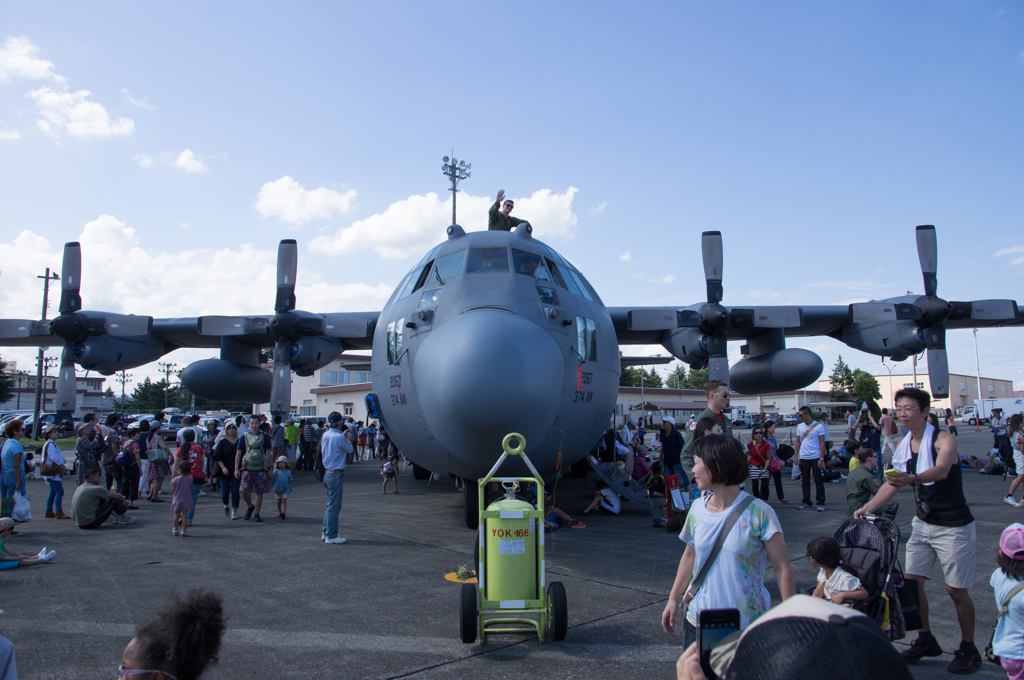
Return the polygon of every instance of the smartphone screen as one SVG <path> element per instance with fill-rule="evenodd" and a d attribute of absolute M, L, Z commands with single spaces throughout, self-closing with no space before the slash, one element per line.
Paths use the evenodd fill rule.
<path fill-rule="evenodd" d="M 740 630 L 740 615 L 738 609 L 713 609 L 698 612 L 697 642 L 700 653 L 700 661 L 703 672 L 709 680 L 718 677 L 711 668 L 710 663 L 711 652 L 723 639 Z"/>

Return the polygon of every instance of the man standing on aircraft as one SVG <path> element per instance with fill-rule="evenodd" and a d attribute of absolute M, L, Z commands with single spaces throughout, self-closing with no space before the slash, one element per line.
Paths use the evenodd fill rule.
<path fill-rule="evenodd" d="M 502 203 L 504 196 L 504 190 L 500 190 L 497 194 L 495 203 L 491 206 L 489 213 L 488 230 L 497 230 L 510 231 L 524 221 L 518 218 L 511 216 L 511 212 L 514 206 L 514 202 L 510 199 L 506 200 Z"/>
<path fill-rule="evenodd" d="M 729 406 L 729 388 L 725 382 L 718 380 L 709 380 L 704 387 L 707 398 L 707 408 L 690 421 L 685 438 L 685 443 L 681 458 L 682 466 L 688 478 L 693 479 L 693 472 L 694 460 L 691 451 L 693 440 L 693 434 L 697 421 L 706 416 L 717 418 L 721 423 L 723 434 L 732 437 L 733 435 L 731 420 L 722 411 Z"/>

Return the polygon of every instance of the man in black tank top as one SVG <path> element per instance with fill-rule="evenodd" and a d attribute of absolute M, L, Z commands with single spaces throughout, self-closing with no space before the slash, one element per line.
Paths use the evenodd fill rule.
<path fill-rule="evenodd" d="M 947 591 L 954 603 L 962 636 L 960 645 L 948 667 L 949 672 L 960 674 L 974 673 L 981 667 L 981 657 L 974 643 L 975 611 L 968 589 L 974 585 L 976 562 L 976 527 L 963 493 L 956 438 L 952 435 L 929 427 L 927 421 L 930 405 L 930 395 L 922 390 L 908 387 L 895 393 L 896 413 L 901 423 L 909 432 L 893 457 L 893 466 L 901 473 L 896 478 L 886 474 L 886 483 L 870 502 L 853 514 L 857 519 L 881 509 L 904 486 L 915 492 L 917 515 L 912 522 L 913 529 L 906 548 L 906 577 L 918 583 L 922 624 L 918 639 L 902 654 L 908 664 L 916 664 L 922 657 L 939 657 L 943 652 L 930 630 L 925 582 L 934 575 L 936 565 L 941 569 Z M 922 451 L 922 440 L 930 438 L 931 446 Z"/>

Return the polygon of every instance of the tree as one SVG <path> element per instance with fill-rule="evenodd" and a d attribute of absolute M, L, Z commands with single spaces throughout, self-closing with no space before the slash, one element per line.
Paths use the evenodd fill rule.
<path fill-rule="evenodd" d="M 644 379 L 643 383 L 645 387 L 659 388 L 663 387 L 663 382 L 661 376 L 652 368 L 643 370 Z"/>
<path fill-rule="evenodd" d="M 851 400 L 854 389 L 854 375 L 849 366 L 845 363 L 840 355 L 837 360 L 830 378 L 831 382 L 830 399 L 833 401 L 847 401 Z"/>
<path fill-rule="evenodd" d="M 641 380 L 640 377 L 640 370 L 634 367 L 623 367 L 620 376 L 620 386 L 625 387 L 640 387 Z"/>
<path fill-rule="evenodd" d="M 877 419 L 881 414 L 881 410 L 875 400 L 881 398 L 881 393 L 879 384 L 875 377 L 871 374 L 860 369 L 853 370 L 854 383 L 852 393 L 854 400 L 859 404 L 866 402 L 873 416 Z"/>
<path fill-rule="evenodd" d="M 14 396 L 15 382 L 13 375 L 7 372 L 7 362 L 0 360 L 0 403 L 6 402 Z"/>
<path fill-rule="evenodd" d="M 686 389 L 703 390 L 709 379 L 709 369 L 695 369 L 690 371 L 687 380 Z"/>
<path fill-rule="evenodd" d="M 131 396 L 134 408 L 142 412 L 154 412 L 165 408 L 165 395 L 167 388 L 167 381 L 162 379 L 154 383 L 148 376 L 140 383 L 136 383 L 134 390 Z"/>
<path fill-rule="evenodd" d="M 665 385 L 670 388 L 685 389 L 687 384 L 687 373 L 685 365 L 680 363 L 670 372 L 665 381 Z"/>

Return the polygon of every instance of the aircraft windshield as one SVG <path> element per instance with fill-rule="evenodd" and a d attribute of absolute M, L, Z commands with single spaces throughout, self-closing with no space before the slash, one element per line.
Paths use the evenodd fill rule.
<path fill-rule="evenodd" d="M 435 289 L 425 290 L 422 294 L 418 305 L 418 309 L 430 309 L 436 307 L 443 288 L 436 288 Z"/>
<path fill-rule="evenodd" d="M 466 257 L 466 252 L 464 249 L 439 258 L 436 263 L 435 270 L 436 275 L 443 281 L 447 280 L 451 276 L 461 275 Z"/>
<path fill-rule="evenodd" d="M 509 265 L 507 247 L 474 247 L 469 249 L 467 273 L 492 273 L 509 272 Z"/>
<path fill-rule="evenodd" d="M 537 286 L 538 295 L 543 304 L 560 305 L 556 290 L 554 288 Z"/>
<path fill-rule="evenodd" d="M 550 280 L 546 270 L 543 264 L 543 259 L 540 255 L 513 248 L 512 251 L 514 269 L 516 273 L 532 276 L 545 280 Z"/>

